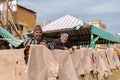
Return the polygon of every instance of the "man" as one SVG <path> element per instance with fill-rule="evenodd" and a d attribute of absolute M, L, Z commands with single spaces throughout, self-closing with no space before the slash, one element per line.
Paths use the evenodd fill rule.
<path fill-rule="evenodd" d="M 71 54 L 73 51 L 73 49 L 70 45 L 68 41 L 69 35 L 66 33 L 62 33 L 60 37 L 60 38 L 53 40 L 52 44 L 54 48 L 55 49 L 68 50 L 69 50 Z"/>
<path fill-rule="evenodd" d="M 28 59 L 29 49 L 31 44 L 41 44 L 46 46 L 47 47 L 48 47 L 47 42 L 43 37 L 42 34 L 42 30 L 40 26 L 38 25 L 36 25 L 32 34 L 29 38 L 24 41 L 23 45 L 25 48 L 25 53 L 24 51 L 25 57 L 25 61 L 27 65 Z"/>
<path fill-rule="evenodd" d="M 40 26 L 38 25 L 36 25 L 34 29 L 33 33 L 29 38 L 25 40 L 23 44 L 24 46 L 24 47 L 31 44 L 43 44 L 47 46 L 47 42 L 44 38 L 43 40 L 42 31 L 42 30 Z"/>

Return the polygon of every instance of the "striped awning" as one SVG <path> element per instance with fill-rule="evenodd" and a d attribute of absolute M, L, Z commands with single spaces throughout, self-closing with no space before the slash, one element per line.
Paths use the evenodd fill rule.
<path fill-rule="evenodd" d="M 6 30 L 4 29 L 0 26 L 0 36 L 2 36 L 2 38 L 0 38 L 0 40 L 4 40 L 7 41 L 7 42 L 15 47 L 17 47 L 25 40 L 19 40 L 17 39 L 11 34 Z"/>
<path fill-rule="evenodd" d="M 50 31 L 48 32 L 52 31 L 66 29 L 73 28 L 77 26 L 77 25 L 81 25 L 82 23 L 82 21 L 81 20 L 76 18 L 69 15 L 67 15 L 65 16 L 50 23 L 45 26 L 44 26 L 42 30 L 45 32 Z"/>

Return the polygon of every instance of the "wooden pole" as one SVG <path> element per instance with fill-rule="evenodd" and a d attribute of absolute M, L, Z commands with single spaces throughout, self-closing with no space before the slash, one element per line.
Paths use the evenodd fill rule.
<path fill-rule="evenodd" d="M 19 30 L 20 30 L 21 33 L 22 31 L 20 27 L 17 23 L 17 21 L 14 15 L 14 14 L 11 9 L 9 5 L 8 8 L 9 9 L 11 14 L 13 18 L 13 20 L 16 24 L 17 25 Z"/>
<path fill-rule="evenodd" d="M 22 39 L 22 37 L 20 35 L 17 31 L 15 27 L 15 23 L 14 25 L 10 20 L 9 22 L 10 24 L 13 29 L 20 39 Z"/>
<path fill-rule="evenodd" d="M 0 23 L 3 28 L 5 28 L 3 23 L 0 19 Z"/>
<path fill-rule="evenodd" d="M 8 0 L 6 0 L 6 30 L 8 26 Z"/>
<path fill-rule="evenodd" d="M 16 25 L 15 26 L 17 25 L 18 29 L 19 29 L 21 34 L 22 34 L 22 31 L 19 25 L 18 24 L 18 23 L 14 15 L 14 14 L 11 9 L 9 5 L 8 8 L 9 9 L 11 14 L 13 18 L 13 22 L 14 21 Z M 25 39 L 24 35 L 23 38 Z"/>

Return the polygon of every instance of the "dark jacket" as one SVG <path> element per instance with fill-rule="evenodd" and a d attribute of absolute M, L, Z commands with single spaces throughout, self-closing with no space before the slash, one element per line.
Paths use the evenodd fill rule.
<path fill-rule="evenodd" d="M 64 50 L 64 46 L 65 47 L 69 48 L 67 49 L 71 48 L 71 47 L 68 41 L 66 43 L 62 43 L 60 38 L 58 39 L 53 40 L 52 44 L 55 50 L 56 49 L 60 49 Z"/>

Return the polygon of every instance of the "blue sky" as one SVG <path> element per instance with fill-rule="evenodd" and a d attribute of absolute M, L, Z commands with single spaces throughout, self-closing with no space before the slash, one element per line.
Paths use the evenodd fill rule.
<path fill-rule="evenodd" d="M 107 32 L 108 31 L 114 34 L 115 34 L 119 32 L 120 32 L 120 3 L 119 5 L 120 1 L 120 0 L 19 0 L 19 4 L 25 7 L 35 11 L 36 13 L 37 11 L 37 23 L 39 23 L 45 21 L 53 21 L 57 19 L 63 17 L 61 16 L 69 15 L 73 16 L 87 22 L 93 20 L 101 20 L 102 23 L 106 24 L 107 28 Z"/>

